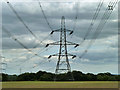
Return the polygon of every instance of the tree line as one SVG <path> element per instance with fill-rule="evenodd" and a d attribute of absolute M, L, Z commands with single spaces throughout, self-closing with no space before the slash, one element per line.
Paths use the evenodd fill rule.
<path fill-rule="evenodd" d="M 83 73 L 80 71 L 72 71 L 70 74 L 70 72 L 61 74 L 59 74 L 56 76 L 58 81 L 70 81 L 71 74 L 72 72 L 73 78 L 74 76 L 74 81 L 120 81 L 120 75 L 114 75 L 108 72 L 106 73 L 100 73 L 96 74 L 88 73 L 87 74 Z M 53 73 L 48 72 L 44 71 L 39 71 L 36 73 L 25 73 L 18 75 L 10 75 L 2 73 L 2 81 L 54 81 L 55 74 Z"/>

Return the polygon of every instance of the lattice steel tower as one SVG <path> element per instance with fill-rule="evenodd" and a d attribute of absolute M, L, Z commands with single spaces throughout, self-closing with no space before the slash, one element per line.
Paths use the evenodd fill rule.
<path fill-rule="evenodd" d="M 72 59 L 76 57 L 76 55 L 69 54 L 67 50 L 67 46 L 70 45 L 75 45 L 75 48 L 80 45 L 72 42 L 67 41 L 66 34 L 68 31 L 70 35 L 74 32 L 71 30 L 66 29 L 65 24 L 65 18 L 66 17 L 62 16 L 61 23 L 61 29 L 55 30 L 54 30 L 50 33 L 53 34 L 55 32 L 60 32 L 60 41 L 59 41 L 52 43 L 47 44 L 46 47 L 48 47 L 50 45 L 59 45 L 60 46 L 59 51 L 59 53 L 55 54 L 49 56 L 48 59 L 52 57 L 53 56 L 58 56 L 58 61 L 56 67 L 55 73 L 56 75 L 57 76 L 57 74 L 63 73 L 64 71 L 64 73 L 71 72 L 71 69 L 69 61 L 68 56 L 72 56 Z M 74 79 L 71 73 L 71 78 L 68 79 L 70 80 L 74 80 Z M 57 79 L 57 77 L 56 77 L 55 78 L 55 82 Z"/>

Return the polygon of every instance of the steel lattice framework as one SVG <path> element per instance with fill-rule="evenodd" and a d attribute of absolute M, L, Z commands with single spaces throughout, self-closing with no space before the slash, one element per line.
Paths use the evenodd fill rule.
<path fill-rule="evenodd" d="M 66 34 L 68 31 L 70 35 L 74 32 L 71 30 L 66 29 L 65 24 L 65 18 L 66 17 L 62 16 L 61 23 L 61 29 L 55 30 L 54 30 L 50 33 L 53 34 L 55 32 L 59 32 L 60 34 L 60 41 L 59 41 L 52 43 L 47 44 L 46 47 L 48 47 L 50 45 L 59 45 L 60 49 L 59 47 L 59 53 L 55 54 L 49 56 L 48 58 L 51 58 L 53 56 L 58 56 L 58 62 L 57 63 L 55 72 L 56 76 L 58 75 L 56 74 L 59 74 L 63 72 L 65 73 L 70 72 L 71 72 L 71 66 L 70 68 L 69 58 L 67 57 L 71 56 L 72 58 L 72 59 L 76 57 L 76 55 L 69 54 L 67 50 L 67 46 L 70 45 L 75 45 L 75 47 L 79 46 L 80 45 L 72 42 L 67 41 Z M 68 79 L 70 80 L 74 80 L 73 76 L 72 75 L 71 73 L 71 78 Z M 56 78 L 55 76 L 55 80 L 57 80 L 57 77 Z"/>

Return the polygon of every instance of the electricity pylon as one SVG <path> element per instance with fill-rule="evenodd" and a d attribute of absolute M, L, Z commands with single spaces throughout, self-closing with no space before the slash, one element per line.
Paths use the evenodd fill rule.
<path fill-rule="evenodd" d="M 0 61 L 1 59 L 0 64 L 0 73 L 6 73 L 7 65 L 7 63 L 5 63 L 5 57 L 1 56 L 0 57 Z"/>
<path fill-rule="evenodd" d="M 61 23 L 61 29 L 55 30 L 54 30 L 50 33 L 53 34 L 55 32 L 60 32 L 60 41 L 55 42 L 47 44 L 46 47 L 48 47 L 50 45 L 59 45 L 60 46 L 59 51 L 59 53 L 55 54 L 49 56 L 48 59 L 52 57 L 53 56 L 58 56 L 58 61 L 56 66 L 55 75 L 56 73 L 54 81 L 55 80 L 56 82 L 57 78 L 57 74 L 63 73 L 64 71 L 64 73 L 71 72 L 71 69 L 68 57 L 71 56 L 72 56 L 72 60 L 73 59 L 77 56 L 75 55 L 69 54 L 67 50 L 67 46 L 70 45 L 75 45 L 75 48 L 80 45 L 72 42 L 67 41 L 66 34 L 68 31 L 70 35 L 74 32 L 71 30 L 66 29 L 65 24 L 65 18 L 66 17 L 62 16 Z M 74 80 L 73 76 L 72 75 L 71 73 L 71 78 L 68 79 L 70 80 Z"/>

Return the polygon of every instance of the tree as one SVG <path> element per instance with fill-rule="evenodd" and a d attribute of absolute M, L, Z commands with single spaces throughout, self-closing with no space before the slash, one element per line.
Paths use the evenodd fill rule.
<path fill-rule="evenodd" d="M 119 80 L 120 82 L 120 75 L 113 75 L 110 73 L 109 72 L 105 73 L 100 73 L 96 75 L 95 75 L 91 73 L 89 73 L 85 74 L 80 71 L 73 71 L 73 72 L 64 73 L 56 75 L 57 77 L 57 81 L 68 81 L 73 80 L 69 77 L 71 77 L 71 73 L 72 73 L 73 76 L 75 81 L 117 81 Z M 22 81 L 35 81 L 35 80 L 39 81 L 37 80 L 42 81 L 53 81 L 55 76 L 55 74 L 46 72 L 44 71 L 40 71 L 36 73 L 24 73 L 20 75 L 16 76 L 18 75 L 12 75 L 4 74 L 0 74 L 2 75 L 1 79 L 2 77 L 2 81 L 17 81 L 15 80 Z"/>
<path fill-rule="evenodd" d="M 36 73 L 36 79 L 39 80 L 40 80 L 40 77 L 45 74 L 48 73 L 44 71 L 40 71 Z"/>
<path fill-rule="evenodd" d="M 97 79 L 96 75 L 95 75 L 91 73 L 87 73 L 85 76 L 87 81 L 96 81 Z"/>
<path fill-rule="evenodd" d="M 67 81 L 68 79 L 67 75 L 66 74 L 65 72 L 64 74 L 62 74 L 56 75 L 57 79 L 56 77 L 57 81 Z"/>
<path fill-rule="evenodd" d="M 75 80 L 77 81 L 81 81 L 85 80 L 85 78 L 84 75 L 86 75 L 79 71 L 73 71 L 72 73 Z"/>
<path fill-rule="evenodd" d="M 2 81 L 8 81 L 8 74 L 3 74 L 2 72 Z"/>
<path fill-rule="evenodd" d="M 41 81 L 53 81 L 53 75 L 49 73 L 47 74 L 46 72 L 45 74 L 41 75 L 39 79 Z"/>
<path fill-rule="evenodd" d="M 8 81 L 16 81 L 17 79 L 17 75 L 8 75 Z"/>
<path fill-rule="evenodd" d="M 32 81 L 36 80 L 35 73 L 26 73 L 19 75 L 17 79 L 17 80 L 22 81 Z"/>

